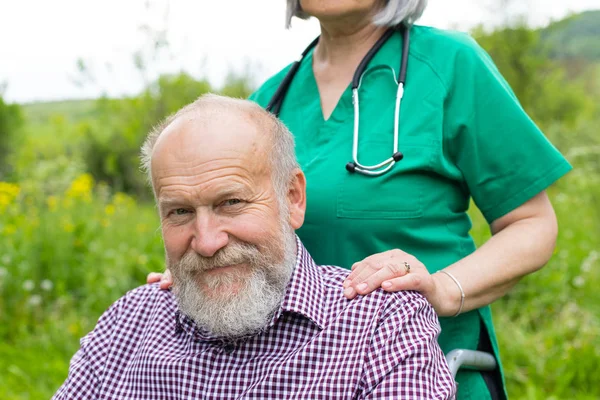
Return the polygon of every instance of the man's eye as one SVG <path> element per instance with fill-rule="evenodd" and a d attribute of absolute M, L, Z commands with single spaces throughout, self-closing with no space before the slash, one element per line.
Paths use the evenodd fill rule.
<path fill-rule="evenodd" d="M 233 206 L 238 204 L 242 202 L 240 199 L 229 199 L 225 201 L 224 200 L 223 205 L 229 206 Z"/>
<path fill-rule="evenodd" d="M 179 209 L 175 209 L 174 212 L 175 215 L 184 215 L 188 213 L 188 210 L 183 208 L 177 208 Z"/>

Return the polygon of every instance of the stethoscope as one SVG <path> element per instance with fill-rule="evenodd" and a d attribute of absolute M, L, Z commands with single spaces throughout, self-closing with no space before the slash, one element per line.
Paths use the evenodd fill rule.
<path fill-rule="evenodd" d="M 399 161 L 403 159 L 403 155 L 398 149 L 400 106 L 404 93 L 410 36 L 410 29 L 403 24 L 396 27 L 388 29 L 367 53 L 358 66 L 353 76 L 352 83 L 352 96 L 354 112 L 353 146 L 352 150 L 353 160 L 346 164 L 346 170 L 351 173 L 357 172 L 369 176 L 378 176 L 386 173 Z M 359 122 L 359 97 L 358 93 L 364 73 L 369 63 L 379 50 L 397 29 L 401 29 L 403 36 L 402 53 L 400 71 L 398 81 L 393 70 L 394 80 L 398 85 L 396 96 L 394 122 L 394 140 L 392 156 L 376 165 L 363 165 L 358 160 Z M 270 101 L 266 109 L 278 117 L 281 107 L 290 85 L 303 59 L 318 42 L 318 36 L 302 53 L 300 58 L 294 62 Z"/>

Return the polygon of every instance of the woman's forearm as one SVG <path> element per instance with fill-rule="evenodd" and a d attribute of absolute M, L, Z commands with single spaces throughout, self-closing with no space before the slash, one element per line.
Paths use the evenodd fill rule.
<path fill-rule="evenodd" d="M 545 193 L 541 193 L 522 206 L 492 224 L 493 236 L 472 254 L 445 268 L 449 272 L 459 281 L 465 294 L 463 312 L 487 305 L 506 294 L 522 277 L 539 269 L 547 263 L 554 250 L 557 233 L 557 223 L 553 209 Z M 461 297 L 460 289 L 450 277 L 442 273 L 437 273 L 433 276 L 438 295 L 433 303 L 439 316 L 453 316 L 460 307 Z"/>

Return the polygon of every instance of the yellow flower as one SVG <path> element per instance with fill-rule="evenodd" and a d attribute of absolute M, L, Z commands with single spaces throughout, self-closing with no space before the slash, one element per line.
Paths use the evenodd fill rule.
<path fill-rule="evenodd" d="M 2 210 L 6 209 L 7 206 L 11 204 L 12 200 L 10 196 L 4 193 L 0 193 L 0 210 Z"/>
<path fill-rule="evenodd" d="M 129 207 L 134 205 L 135 204 L 135 200 L 131 197 L 126 194 L 121 192 L 118 192 L 114 195 L 113 200 L 113 204 L 116 206 L 122 206 Z"/>
<path fill-rule="evenodd" d="M 70 323 L 67 328 L 70 333 L 75 336 L 78 336 L 80 333 L 80 329 L 81 331 L 79 324 L 75 323 Z"/>
<path fill-rule="evenodd" d="M 0 182 L 0 193 L 3 193 L 10 196 L 13 199 L 17 197 L 20 192 L 20 187 L 16 184 L 9 183 L 5 182 Z"/>
<path fill-rule="evenodd" d="M 86 200 L 90 199 L 90 196 L 94 183 L 93 177 L 89 174 L 85 173 L 76 178 L 71 184 L 67 192 L 67 197 L 74 198 L 80 198 Z"/>
<path fill-rule="evenodd" d="M 15 225 L 9 224 L 4 227 L 3 232 L 5 235 L 9 236 L 15 233 L 17 229 Z"/>
<path fill-rule="evenodd" d="M 15 184 L 4 182 L 0 182 L 0 211 L 4 211 L 8 206 L 12 204 L 20 192 L 20 187 Z"/>
<path fill-rule="evenodd" d="M 108 215 L 113 215 L 115 212 L 115 206 L 113 204 L 109 204 L 105 206 L 105 213 Z"/>
<path fill-rule="evenodd" d="M 61 220 L 61 226 L 64 231 L 68 233 L 71 233 L 75 230 L 75 226 L 71 220 L 67 217 L 66 217 Z"/>
<path fill-rule="evenodd" d="M 49 210 L 52 211 L 56 211 L 58 207 L 58 198 L 55 196 L 50 195 L 46 200 L 47 205 Z"/>

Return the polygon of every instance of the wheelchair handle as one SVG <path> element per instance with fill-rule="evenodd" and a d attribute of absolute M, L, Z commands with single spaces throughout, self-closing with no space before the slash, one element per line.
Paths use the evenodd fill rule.
<path fill-rule="evenodd" d="M 461 349 L 456 349 L 449 352 L 445 357 L 453 377 L 455 377 L 458 370 L 462 367 L 466 367 L 482 371 L 489 371 L 494 370 L 497 366 L 495 358 L 492 354 L 486 352 Z"/>

